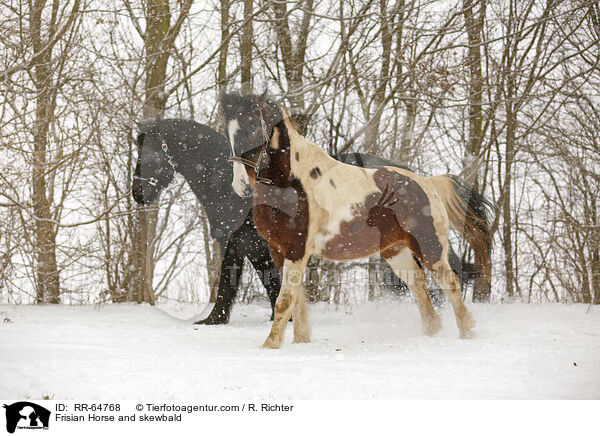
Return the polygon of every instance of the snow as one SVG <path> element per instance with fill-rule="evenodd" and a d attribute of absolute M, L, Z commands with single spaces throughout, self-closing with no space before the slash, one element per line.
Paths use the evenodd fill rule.
<path fill-rule="evenodd" d="M 441 309 L 444 328 L 435 338 L 422 335 L 417 306 L 407 301 L 385 300 L 337 308 L 323 303 L 309 306 L 314 341 L 307 344 L 291 344 L 292 328 L 288 326 L 285 343 L 279 351 L 260 348 L 270 328 L 270 308 L 259 304 L 234 306 L 230 324 L 218 326 L 193 326 L 188 318 L 201 310 L 190 306 L 163 308 L 132 304 L 93 306 L 0 306 L 0 398 L 39 399 L 45 396 L 55 399 L 140 399 L 155 398 L 179 400 L 201 399 L 228 400 L 380 399 L 600 399 L 600 310 L 582 305 L 535 305 L 517 304 L 469 305 L 478 323 L 476 340 L 460 340 L 451 307 Z"/>

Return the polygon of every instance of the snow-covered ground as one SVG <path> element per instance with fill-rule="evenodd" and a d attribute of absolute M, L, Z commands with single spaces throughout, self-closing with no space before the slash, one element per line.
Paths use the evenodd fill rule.
<path fill-rule="evenodd" d="M 39 399 L 45 396 L 55 399 L 211 399 L 215 400 L 390 399 L 600 399 L 600 309 L 581 305 L 470 305 L 477 322 L 477 339 L 460 341 L 451 308 L 441 309 L 444 327 L 436 337 L 422 336 L 417 306 L 408 302 L 380 301 L 345 309 L 322 304 L 310 306 L 313 342 L 308 344 L 291 344 L 292 328 L 288 326 L 285 345 L 279 351 L 259 348 L 270 329 L 270 309 L 261 305 L 235 305 L 230 324 L 223 326 L 193 326 L 188 319 L 196 308 L 168 309 L 135 305 L 66 306 L 0 306 L 0 398 Z"/>

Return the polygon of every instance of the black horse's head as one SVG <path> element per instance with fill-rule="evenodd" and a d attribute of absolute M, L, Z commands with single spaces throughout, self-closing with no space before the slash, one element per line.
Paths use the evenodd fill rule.
<path fill-rule="evenodd" d="M 221 109 L 225 122 L 226 133 L 231 147 L 234 170 L 232 185 L 236 193 L 241 196 L 248 196 L 252 194 L 252 188 L 256 175 L 256 167 L 252 164 L 259 164 L 260 155 L 269 144 L 275 125 L 283 120 L 283 113 L 279 106 L 266 98 L 266 94 L 260 95 L 243 95 L 222 93 L 220 99 Z"/>
<path fill-rule="evenodd" d="M 147 122 L 149 123 L 138 124 L 140 131 L 137 138 L 138 150 L 138 158 L 137 163 L 133 177 L 132 192 L 133 197 L 138 204 L 148 205 L 154 202 L 159 195 L 162 189 L 169 185 L 173 178 L 175 166 L 167 144 L 161 136 L 157 127 L 156 122 Z"/>

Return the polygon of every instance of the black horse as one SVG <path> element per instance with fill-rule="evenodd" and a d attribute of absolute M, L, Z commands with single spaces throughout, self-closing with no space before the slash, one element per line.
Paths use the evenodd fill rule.
<path fill-rule="evenodd" d="M 208 317 L 195 324 L 224 324 L 228 322 L 231 308 L 239 287 L 244 258 L 248 258 L 259 275 L 268 295 L 273 309 L 280 289 L 280 275 L 270 255 L 267 242 L 257 233 L 252 220 L 252 199 L 239 197 L 233 190 L 231 183 L 233 170 L 228 163 L 230 148 L 226 138 L 210 127 L 186 119 L 162 119 L 138 124 L 140 131 L 137 138 L 138 150 L 138 160 L 133 177 L 132 194 L 137 203 L 146 205 L 154 202 L 162 190 L 172 181 L 175 170 L 183 175 L 197 198 L 201 202 L 209 220 L 211 236 L 219 242 L 221 248 L 226 247 L 222 258 L 218 292 L 216 303 Z M 345 163 L 366 167 L 387 165 L 400 166 L 368 154 L 349 153 L 334 156 Z M 463 283 L 473 278 L 473 264 L 462 263 L 455 253 L 451 251 L 449 261 Z M 407 287 L 390 270 L 385 275 L 392 278 L 385 283 L 400 293 L 406 293 Z"/>

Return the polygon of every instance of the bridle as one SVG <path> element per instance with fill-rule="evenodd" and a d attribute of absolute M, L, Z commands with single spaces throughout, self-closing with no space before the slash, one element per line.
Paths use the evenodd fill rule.
<path fill-rule="evenodd" d="M 233 153 L 233 148 L 231 154 L 228 159 L 228 162 L 232 163 L 237 162 L 241 163 L 245 166 L 249 167 L 253 169 L 255 173 L 255 182 L 269 184 L 273 184 L 273 180 L 259 176 L 259 169 L 261 164 L 267 147 L 269 142 L 269 136 L 267 130 L 266 123 L 263 116 L 262 110 L 259 108 L 260 121 L 262 130 L 262 135 L 264 141 L 256 161 L 252 161 L 239 156 L 235 156 Z"/>
<path fill-rule="evenodd" d="M 174 171 L 175 171 L 175 165 L 173 161 L 173 158 L 168 151 L 168 146 L 163 138 L 159 138 L 161 139 L 161 148 L 167 158 L 167 161 Z M 142 180 L 146 180 L 150 185 L 154 187 L 158 184 L 158 180 L 154 177 L 147 178 L 135 175 L 132 177 L 135 179 Z"/>

